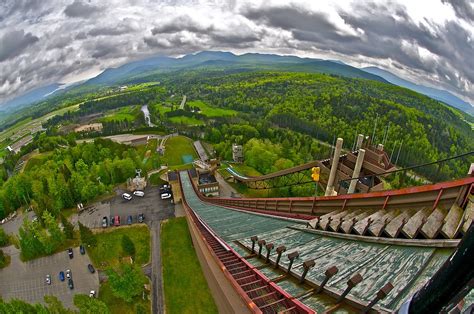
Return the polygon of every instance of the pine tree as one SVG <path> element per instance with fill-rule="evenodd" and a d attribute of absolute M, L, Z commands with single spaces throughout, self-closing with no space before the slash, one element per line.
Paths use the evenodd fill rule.
<path fill-rule="evenodd" d="M 97 242 L 97 240 L 95 236 L 90 229 L 85 226 L 81 223 L 79 221 L 79 230 L 80 234 L 81 242 L 87 245 L 88 246 L 96 246 Z"/>
<path fill-rule="evenodd" d="M 73 239 L 74 235 L 74 227 L 68 220 L 65 216 L 61 214 L 60 216 L 61 222 L 63 226 L 63 231 L 65 235 L 66 239 Z"/>

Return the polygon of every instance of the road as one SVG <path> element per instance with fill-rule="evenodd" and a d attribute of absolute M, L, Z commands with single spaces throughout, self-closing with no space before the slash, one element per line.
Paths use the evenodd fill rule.
<path fill-rule="evenodd" d="M 152 272 L 151 276 L 152 286 L 152 313 L 164 313 L 164 307 L 162 274 L 161 250 L 160 239 L 161 225 L 161 221 L 151 221 L 149 224 L 152 235 Z"/>

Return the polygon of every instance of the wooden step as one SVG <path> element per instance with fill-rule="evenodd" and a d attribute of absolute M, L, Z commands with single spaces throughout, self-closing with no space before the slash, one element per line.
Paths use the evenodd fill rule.
<path fill-rule="evenodd" d="M 383 216 L 371 224 L 368 229 L 369 233 L 370 233 L 375 236 L 378 237 L 380 236 L 385 226 L 394 218 L 398 215 L 399 215 L 400 211 L 399 209 L 394 209 L 390 210 Z"/>
<path fill-rule="evenodd" d="M 445 237 L 449 239 L 454 239 L 459 230 L 462 223 L 463 212 L 464 212 L 462 208 L 460 207 L 455 203 L 451 208 L 445 218 L 443 222 L 443 225 L 441 229 L 441 234 Z"/>
<path fill-rule="evenodd" d="M 464 215 L 464 222 L 461 229 L 463 233 L 466 233 L 473 222 L 474 218 L 474 201 L 473 199 L 474 197 L 470 197 L 466 206 L 465 212 Z"/>
<path fill-rule="evenodd" d="M 420 210 L 419 210 L 411 217 L 403 227 L 402 229 L 402 233 L 407 237 L 412 239 L 416 237 L 418 235 L 419 231 L 433 210 L 431 208 L 427 207 Z"/>
<path fill-rule="evenodd" d="M 342 211 L 341 211 L 329 216 L 324 219 L 323 219 L 318 223 L 319 227 L 323 230 L 327 230 L 328 227 L 331 222 L 335 219 L 341 219 L 339 218 L 347 214 L 349 212 L 346 210 Z"/>
<path fill-rule="evenodd" d="M 384 232 L 389 236 L 393 238 L 396 238 L 407 221 L 415 214 L 416 210 L 414 209 L 404 209 L 399 215 L 394 218 L 388 223 L 384 229 Z"/>
<path fill-rule="evenodd" d="M 348 220 L 346 220 L 342 223 L 340 228 L 343 232 L 348 234 L 351 230 L 355 223 L 369 216 L 375 211 L 370 209 L 368 210 L 363 210 L 357 215 Z"/>
<path fill-rule="evenodd" d="M 359 213 L 362 210 L 350 210 L 352 211 L 347 211 L 345 215 L 338 215 L 338 217 L 334 218 L 329 224 L 329 228 L 333 230 L 331 231 L 337 232 L 339 228 L 343 221 L 350 219 Z"/>
<path fill-rule="evenodd" d="M 426 221 L 421 228 L 420 232 L 424 237 L 428 239 L 432 239 L 436 238 L 443 225 L 444 218 L 445 218 L 447 214 L 447 210 L 443 208 L 437 207 L 428 217 Z"/>
<path fill-rule="evenodd" d="M 364 235 L 371 224 L 379 219 L 387 213 L 387 211 L 383 209 L 377 211 L 371 215 L 368 216 L 363 219 L 362 219 L 355 223 L 353 227 L 354 232 L 360 235 Z"/>

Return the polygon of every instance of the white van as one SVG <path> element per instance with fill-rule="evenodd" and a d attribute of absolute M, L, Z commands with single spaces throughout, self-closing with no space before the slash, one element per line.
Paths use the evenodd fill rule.
<path fill-rule="evenodd" d="M 138 191 L 134 191 L 133 194 L 134 195 L 140 197 L 144 197 L 144 195 L 145 195 L 143 191 L 142 191 L 136 190 Z"/>
<path fill-rule="evenodd" d="M 123 193 L 122 196 L 123 199 L 130 201 L 132 198 L 132 196 L 131 195 L 127 193 Z"/>

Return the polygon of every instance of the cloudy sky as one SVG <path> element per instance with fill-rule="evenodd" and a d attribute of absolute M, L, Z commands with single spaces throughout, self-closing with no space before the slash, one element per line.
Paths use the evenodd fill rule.
<path fill-rule="evenodd" d="M 107 67 L 112 67 L 156 54 L 177 56 L 202 50 L 224 50 L 236 53 L 263 52 L 341 60 L 355 66 L 376 65 L 415 82 L 449 90 L 474 104 L 474 0 L 422 0 L 366 1 L 326 0 L 293 1 L 185 0 L 180 1 L 138 0 L 0 0 L 0 104 L 31 89 L 57 82 L 68 83 L 95 76 Z"/>

